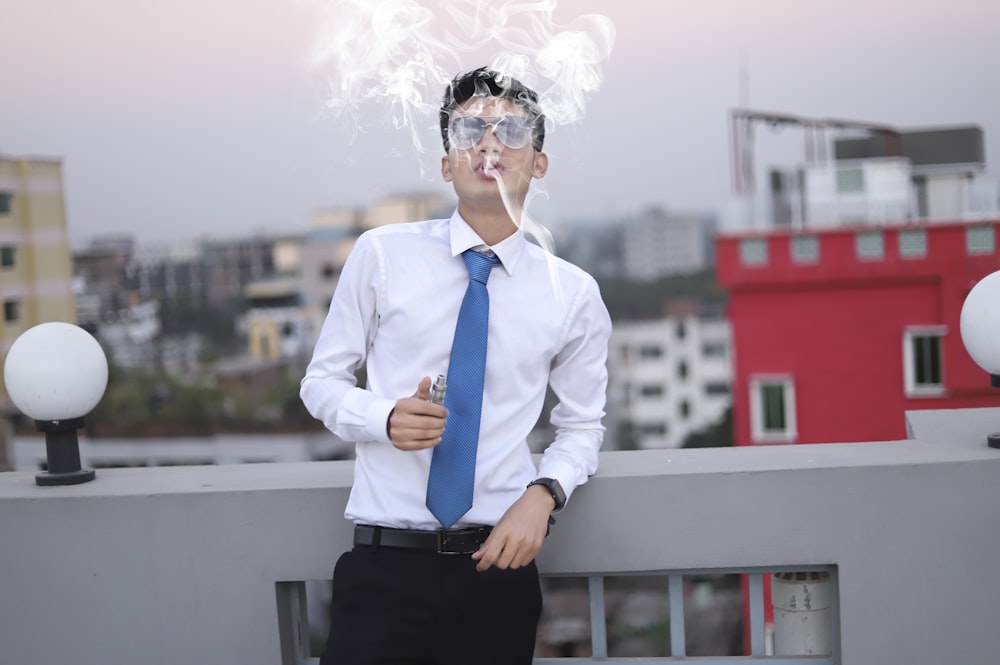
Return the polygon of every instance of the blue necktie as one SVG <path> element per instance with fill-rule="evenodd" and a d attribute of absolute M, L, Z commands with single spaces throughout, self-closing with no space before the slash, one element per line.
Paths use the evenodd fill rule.
<path fill-rule="evenodd" d="M 486 255 L 467 249 L 462 256 L 470 275 L 470 280 L 459 311 L 447 377 L 448 387 L 444 403 L 449 411 L 447 425 L 441 441 L 434 449 L 429 477 L 426 503 L 429 509 L 445 528 L 449 528 L 472 507 L 475 476 L 475 468 L 482 406 L 489 312 L 489 297 L 486 284 L 493 267 L 498 261 L 495 255 Z"/>

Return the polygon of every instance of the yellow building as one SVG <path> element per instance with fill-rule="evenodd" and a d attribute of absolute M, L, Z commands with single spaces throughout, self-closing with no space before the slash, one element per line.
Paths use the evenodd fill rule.
<path fill-rule="evenodd" d="M 19 159 L 0 156 L 0 303 L 2 310 L 0 321 L 0 361 L 4 360 L 11 345 L 20 334 L 38 323 L 53 321 L 76 322 L 72 284 L 72 262 L 67 230 L 61 159 Z M 6 426 L 0 430 L 0 470 L 10 466 L 6 451 Z M 0 385 L 0 413 L 7 414 L 13 410 L 5 386 Z"/>

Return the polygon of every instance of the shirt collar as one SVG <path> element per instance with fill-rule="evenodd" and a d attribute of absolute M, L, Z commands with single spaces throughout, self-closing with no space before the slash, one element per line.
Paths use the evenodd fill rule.
<path fill-rule="evenodd" d="M 474 249 L 478 251 L 492 250 L 499 258 L 503 268 L 511 276 L 523 251 L 526 240 L 523 230 L 519 229 L 502 241 L 492 246 L 488 246 L 456 210 L 450 220 L 450 235 L 451 251 L 453 256 L 458 256 L 468 249 Z"/>

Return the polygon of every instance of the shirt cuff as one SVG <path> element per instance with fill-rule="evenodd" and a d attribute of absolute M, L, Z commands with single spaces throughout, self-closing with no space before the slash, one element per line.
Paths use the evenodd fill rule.
<path fill-rule="evenodd" d="M 383 398 L 377 398 L 369 405 L 365 415 L 365 426 L 371 440 L 383 443 L 392 443 L 388 433 L 388 419 L 396 404 L 395 401 Z"/>
<path fill-rule="evenodd" d="M 567 498 L 567 505 L 573 492 L 578 484 L 576 470 L 572 465 L 561 463 L 557 461 L 543 459 L 539 468 L 538 477 L 553 478 L 559 482 Z"/>

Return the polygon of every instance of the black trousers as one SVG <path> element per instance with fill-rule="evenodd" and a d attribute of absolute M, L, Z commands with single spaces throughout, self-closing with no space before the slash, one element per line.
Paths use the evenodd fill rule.
<path fill-rule="evenodd" d="M 524 665 L 532 664 L 537 626 L 541 610 L 541 595 L 537 569 L 533 563 L 520 569 L 477 571 L 470 555 L 442 555 L 431 552 L 369 547 L 357 547 L 341 556 L 334 571 L 331 610 L 331 628 L 321 665 Z"/>

